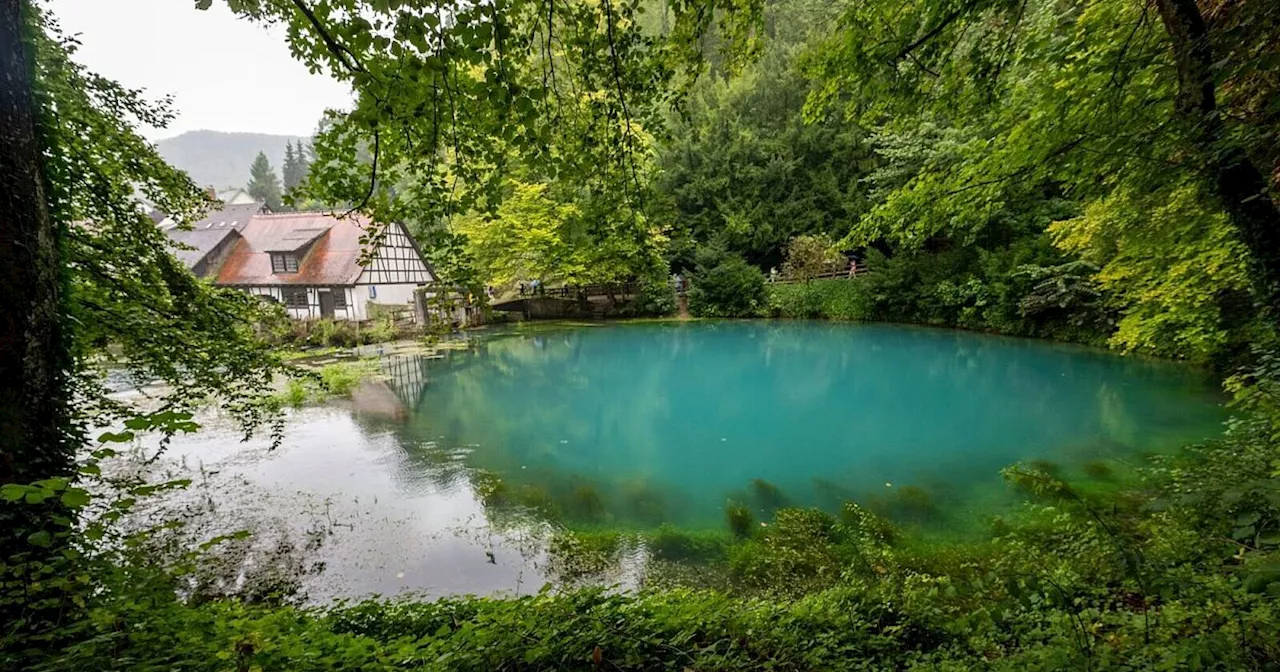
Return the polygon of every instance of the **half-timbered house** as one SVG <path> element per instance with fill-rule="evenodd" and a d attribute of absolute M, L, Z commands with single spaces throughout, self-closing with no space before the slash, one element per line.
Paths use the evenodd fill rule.
<path fill-rule="evenodd" d="M 402 225 L 393 223 L 370 251 L 367 265 L 362 265 L 368 222 L 355 216 L 342 218 L 329 213 L 256 213 L 239 231 L 239 238 L 214 277 L 218 285 L 235 287 L 284 305 L 291 317 L 302 319 L 321 317 L 348 320 L 365 320 L 371 315 L 371 304 L 390 306 L 413 306 L 414 290 L 436 280 L 434 272 Z"/>

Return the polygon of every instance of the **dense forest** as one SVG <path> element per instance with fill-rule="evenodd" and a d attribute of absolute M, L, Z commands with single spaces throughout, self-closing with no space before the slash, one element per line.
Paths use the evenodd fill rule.
<path fill-rule="evenodd" d="M 610 281 L 669 271 L 703 277 L 726 262 L 739 271 L 714 274 L 725 283 L 722 297 L 702 301 L 717 283 L 701 282 L 691 309 L 703 315 L 773 315 L 905 321 L 1091 343 L 1230 368 L 1248 359 L 1249 348 L 1267 333 L 1254 287 L 1271 282 L 1261 260 L 1250 266 L 1245 249 L 1266 249 L 1271 211 L 1258 209 L 1276 172 L 1274 83 L 1263 64 L 1273 57 L 1266 14 L 1249 2 L 1214 9 L 1201 20 L 1231 36 L 1212 63 L 1213 111 L 1191 109 L 1186 73 L 1154 8 L 1136 2 L 1075 9 L 1055 5 L 977 6 L 945 10 L 926 5 L 904 25 L 874 29 L 880 9 L 847 10 L 836 2 L 771 2 L 745 35 L 732 24 L 709 24 L 696 43 L 698 75 L 659 72 L 671 105 L 624 105 L 627 94 L 643 99 L 650 93 L 609 87 L 618 108 L 580 110 L 627 124 L 609 164 L 565 166 L 562 155 L 518 157 L 504 147 L 502 171 L 483 166 L 485 189 L 459 201 L 459 217 L 430 218 L 421 231 L 463 236 L 462 264 L 489 283 Z M 877 272 L 865 283 L 748 291 L 757 299 L 742 303 L 742 284 L 756 285 L 751 266 L 765 274 L 783 267 L 788 246 L 798 237 L 819 237 L 834 251 L 851 251 Z M 636 38 L 667 49 L 662 67 L 669 67 L 683 34 L 668 27 L 670 7 L 637 7 Z M 628 68 L 653 67 L 653 47 L 618 62 Z M 534 70 L 555 63 L 534 43 Z M 559 171 L 585 171 L 584 180 L 566 180 Z"/>
<path fill-rule="evenodd" d="M 224 537 L 191 545 L 167 523 L 141 529 L 120 524 L 152 494 L 189 485 L 104 475 L 103 463 L 137 435 L 197 432 L 196 412 L 213 402 L 248 432 L 280 437 L 282 416 L 270 397 L 273 379 L 299 376 L 261 336 L 267 308 L 242 293 L 200 282 L 174 260 L 138 198 L 190 222 L 210 207 L 201 188 L 136 133 L 139 125 L 164 126 L 172 111 L 76 64 L 76 44 L 36 2 L 0 0 L 0 250 L 6 317 L 0 324 L 0 668 L 36 670 L 729 669 L 1277 669 L 1280 651 L 1280 382 L 1274 330 L 1280 287 L 1280 8 L 1268 0 L 694 0 L 677 2 L 513 0 L 453 5 L 396 0 L 227 0 L 243 20 L 282 25 L 294 57 L 353 86 L 355 107 L 326 119 L 315 139 L 307 176 L 290 175 L 292 198 L 362 211 L 376 223 L 406 222 L 448 284 L 470 286 L 640 281 L 643 313 L 672 312 L 669 275 L 690 276 L 689 310 L 696 316 L 814 318 L 908 322 L 1062 340 L 1184 360 L 1216 370 L 1235 402 L 1223 436 L 1144 463 L 1134 478 L 1102 488 L 1068 481 L 1047 464 L 1011 464 L 1002 475 L 1026 503 L 973 543 L 920 539 L 854 500 L 833 513 L 777 506 L 767 522 L 728 506 L 723 534 L 705 538 L 661 528 L 647 540 L 651 554 L 690 571 L 631 593 L 585 588 L 525 596 L 298 606 L 284 589 L 251 593 L 201 574 Z M 102 375 L 109 364 L 166 385 L 143 405 L 110 394 Z M 861 279 L 768 283 L 775 271 L 802 276 L 849 251 L 869 270 Z M 583 533 L 570 546 L 582 558 L 610 543 Z"/>

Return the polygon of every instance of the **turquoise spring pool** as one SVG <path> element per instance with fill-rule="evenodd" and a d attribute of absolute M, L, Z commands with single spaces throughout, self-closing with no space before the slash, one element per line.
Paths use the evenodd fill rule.
<path fill-rule="evenodd" d="M 569 530 L 652 530 L 666 524 L 689 530 L 726 531 L 726 503 L 746 506 L 763 523 L 779 505 L 817 506 L 832 511 L 851 499 L 924 534 L 962 537 L 985 534 L 992 516 L 1013 511 L 1020 500 L 998 472 L 1016 461 L 1034 461 L 1087 488 L 1121 482 L 1145 456 L 1216 435 L 1225 416 L 1213 377 L 1190 367 L 1076 347 L 959 332 L 885 325 L 737 321 L 617 324 L 598 326 L 545 325 L 477 335 L 468 350 L 387 354 L 379 362 L 384 378 L 364 383 L 353 398 L 289 409 L 280 446 L 263 435 L 245 443 L 236 427 L 214 412 L 197 434 L 179 437 L 155 468 L 157 478 L 189 477 L 194 484 L 166 504 L 205 537 L 246 528 L 263 561 L 287 563 L 310 599 L 400 594 L 521 594 L 549 585 L 642 585 L 646 564 L 642 545 L 590 578 L 561 571 L 553 540 Z"/>
<path fill-rule="evenodd" d="M 437 365 L 403 431 L 411 443 L 427 445 L 425 470 L 440 447 L 465 449 L 468 467 L 480 471 L 492 501 L 543 507 L 572 523 L 650 526 L 663 523 L 702 527 L 721 525 L 727 500 L 764 510 L 783 503 L 836 508 L 843 499 L 865 500 L 883 509 L 952 520 L 995 506 L 1007 495 L 998 471 L 1014 462 L 1035 460 L 1069 478 L 1106 477 L 1134 464 L 1142 453 L 1163 451 L 1215 434 L 1223 418 L 1218 391 L 1209 375 L 1188 367 L 1077 347 L 951 331 L 896 326 L 790 322 L 694 322 L 577 328 L 509 334 Z"/>

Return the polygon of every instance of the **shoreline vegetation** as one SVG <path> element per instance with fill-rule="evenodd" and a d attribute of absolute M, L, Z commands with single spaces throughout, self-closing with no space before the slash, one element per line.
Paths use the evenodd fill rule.
<path fill-rule="evenodd" d="M 1234 426 L 1226 437 L 1150 463 L 1138 477 L 1098 491 L 1058 480 L 1053 464 L 1014 465 L 1004 471 L 1006 482 L 1027 500 L 1021 508 L 992 520 L 981 540 L 932 542 L 851 501 L 834 514 L 783 506 L 762 517 L 727 502 L 724 529 L 704 533 L 664 527 L 644 534 L 591 529 L 561 531 L 551 541 L 549 561 L 567 584 L 596 575 L 639 547 L 648 555 L 644 585 L 623 594 L 603 588 L 566 588 L 524 597 L 368 600 L 316 607 L 290 605 L 287 586 L 236 600 L 184 601 L 181 587 L 200 570 L 182 562 L 161 567 L 140 563 L 149 545 L 98 550 L 83 560 L 93 567 L 110 559 L 114 570 L 102 580 L 141 582 L 112 589 L 119 599 L 98 603 L 73 644 L 39 660 L 54 669 L 70 669 L 108 656 L 198 669 L 211 660 L 243 669 L 491 669 L 503 667 L 593 669 L 597 661 L 621 669 L 899 669 L 1093 669 L 1119 664 L 1135 669 L 1264 669 L 1280 652 L 1275 610 L 1280 584 L 1272 470 L 1274 451 L 1255 442 L 1273 426 L 1256 417 Z M 909 495 L 901 505 L 908 515 L 928 515 L 926 496 Z M 111 635 L 111 623 L 130 623 L 137 631 Z"/>

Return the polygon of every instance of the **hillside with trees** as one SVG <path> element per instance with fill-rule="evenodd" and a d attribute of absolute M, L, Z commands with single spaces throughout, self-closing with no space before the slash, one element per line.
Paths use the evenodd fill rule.
<path fill-rule="evenodd" d="M 156 146 L 161 157 L 171 165 L 186 172 L 196 184 L 220 189 L 244 187 L 249 178 L 249 169 L 259 151 L 264 153 L 272 166 L 279 168 L 284 165 L 287 149 L 296 143 L 309 141 L 307 137 L 201 130 L 193 131 L 157 141 Z"/>

